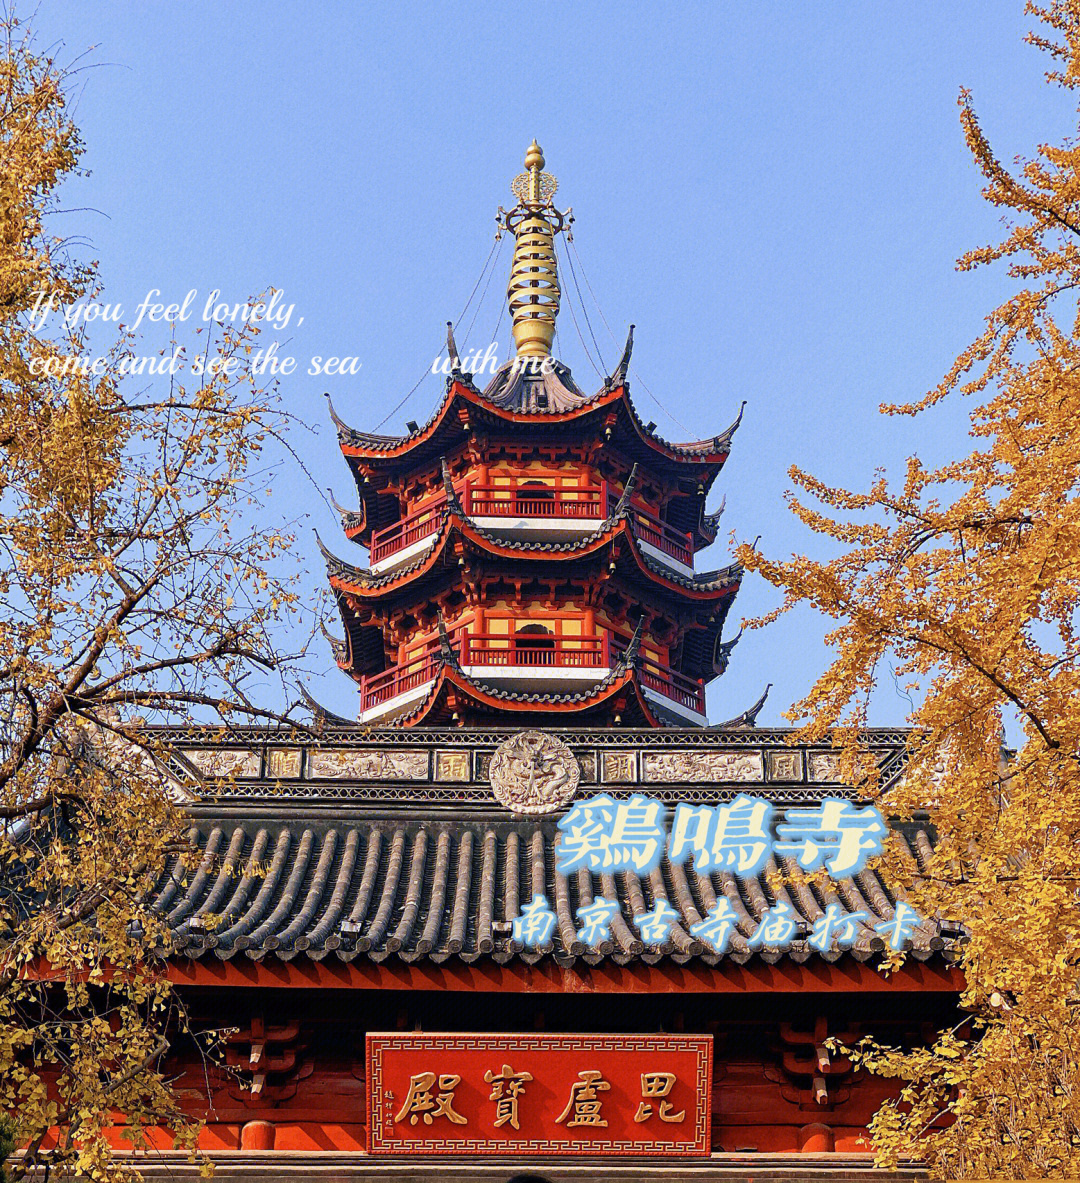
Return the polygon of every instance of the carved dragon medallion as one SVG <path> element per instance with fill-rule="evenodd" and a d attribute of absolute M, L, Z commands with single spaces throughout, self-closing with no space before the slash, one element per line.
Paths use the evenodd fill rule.
<path fill-rule="evenodd" d="M 489 774 L 493 793 L 500 804 L 517 814 L 545 814 L 559 809 L 573 798 L 580 780 L 580 767 L 570 748 L 557 737 L 535 730 L 527 730 L 510 737 L 497 748 L 491 761 Z"/>

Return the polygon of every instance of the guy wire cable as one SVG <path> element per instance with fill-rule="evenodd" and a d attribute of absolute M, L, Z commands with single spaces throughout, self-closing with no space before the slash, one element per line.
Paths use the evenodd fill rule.
<path fill-rule="evenodd" d="M 630 368 L 635 377 L 652 400 L 674 423 L 691 436 L 695 431 L 683 423 L 654 395 L 632 362 Z M 576 256 L 587 288 L 614 343 L 618 346 L 618 341 L 589 282 L 588 276 L 576 247 L 576 243 L 571 240 L 570 244 Z"/>
<path fill-rule="evenodd" d="M 572 255 L 567 248 L 566 255 L 575 288 L 582 306 L 583 313 L 592 341 L 601 364 L 605 369 L 605 376 L 607 371 L 602 358 L 602 353 L 589 319 L 587 309 L 577 277 Z M 568 243 L 572 246 L 572 237 L 568 236 Z"/>
<path fill-rule="evenodd" d="M 493 243 L 487 259 L 466 303 L 454 324 L 454 329 L 456 330 L 467 311 L 496 252 L 501 246 L 501 237 L 497 237 Z M 377 431 L 382 426 L 405 405 L 417 390 L 431 371 L 429 366 L 424 372 L 413 387 L 375 426 L 373 430 Z"/>
<path fill-rule="evenodd" d="M 594 360 L 587 344 L 581 332 L 574 310 L 573 302 L 570 298 L 569 290 L 566 291 L 566 304 L 571 314 L 571 318 L 575 326 L 576 331 L 586 356 L 596 373 L 602 380 L 607 377 Z M 599 363 L 603 364 L 601 358 Z"/>

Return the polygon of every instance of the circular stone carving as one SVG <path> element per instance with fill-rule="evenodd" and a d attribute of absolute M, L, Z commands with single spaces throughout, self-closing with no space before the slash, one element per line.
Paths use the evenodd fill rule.
<path fill-rule="evenodd" d="M 580 780 L 580 767 L 570 748 L 557 737 L 535 730 L 519 732 L 505 741 L 496 749 L 490 765 L 490 779 L 494 795 L 501 804 L 516 814 L 544 814 L 557 810 L 573 798 Z"/>

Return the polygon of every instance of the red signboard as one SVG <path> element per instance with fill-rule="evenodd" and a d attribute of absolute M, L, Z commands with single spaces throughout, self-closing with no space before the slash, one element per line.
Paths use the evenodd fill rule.
<path fill-rule="evenodd" d="M 372 1154 L 611 1155 L 708 1155 L 710 1149 L 712 1040 L 709 1036 L 644 1035 L 468 1034 L 373 1033 L 367 1036 L 367 1075 L 368 1148 Z"/>

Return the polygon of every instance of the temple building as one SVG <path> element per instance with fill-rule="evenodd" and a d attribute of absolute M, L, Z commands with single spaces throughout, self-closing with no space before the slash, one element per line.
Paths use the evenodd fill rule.
<path fill-rule="evenodd" d="M 756 727 L 761 701 L 710 726 L 704 688 L 726 669 L 735 640 L 724 629 L 742 571 L 698 561 L 716 539 L 719 513 L 708 510 L 739 422 L 709 439 L 670 444 L 634 410 L 628 381 L 633 329 L 616 370 L 591 394 L 551 355 L 561 297 L 554 242 L 568 220 L 553 204 L 555 184 L 534 141 L 500 227 L 515 240 L 507 295 L 516 353 L 482 387 L 462 366 L 451 330 L 446 394 L 429 420 L 400 437 L 365 433 L 332 414 L 358 499 L 343 514 L 344 533 L 368 559 L 323 553 L 343 627 L 333 657 L 360 690 L 355 721 L 318 709 L 316 740 L 283 731 L 168 731 L 177 767 L 206 786 L 186 807 L 202 860 L 194 873 L 176 865 L 155 888 L 153 905 L 171 932 L 167 961 L 195 1029 L 226 1029 L 224 1056 L 209 1063 L 181 1039 L 166 1064 L 218 1164 L 217 1178 L 510 1180 L 517 1173 L 548 1179 L 877 1179 L 865 1128 L 891 1083 L 857 1073 L 828 1039 L 925 1042 L 956 1008 L 958 926 L 924 919 L 905 932 L 906 965 L 886 978 L 876 967 L 903 900 L 872 867 L 807 885 L 778 841 L 752 872 L 707 868 L 666 848 L 652 863 L 565 866 L 571 812 L 590 800 L 672 816 L 681 805 L 717 809 L 749 802 L 776 827 L 827 802 L 852 800 L 830 746 L 793 745 L 786 730 Z M 904 773 L 905 732 L 879 729 L 864 736 L 886 786 Z M 923 868 L 933 839 L 925 818 L 893 826 L 904 855 Z M 722 950 L 702 936 L 702 922 L 722 909 L 734 919 Z M 759 939 L 765 918 L 790 917 L 790 939 L 773 947 Z M 522 918 L 542 901 L 551 924 L 530 941 Z M 143 1164 L 153 1177 L 187 1169 L 167 1156 Z M 814 941 L 825 916 L 848 936 Z M 586 921 L 598 905 L 609 910 L 601 928 Z"/>

